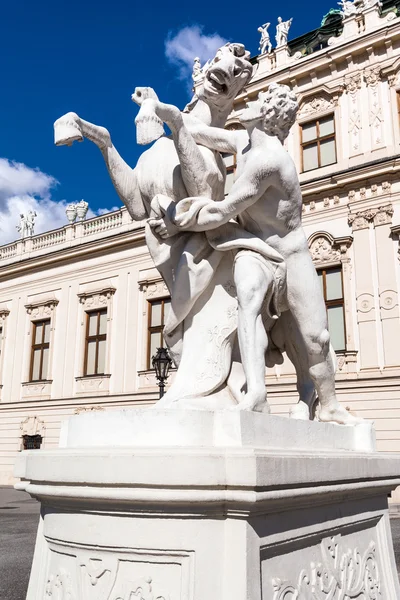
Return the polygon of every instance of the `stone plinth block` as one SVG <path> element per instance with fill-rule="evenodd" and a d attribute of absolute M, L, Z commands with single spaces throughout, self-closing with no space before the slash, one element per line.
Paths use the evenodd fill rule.
<path fill-rule="evenodd" d="M 15 471 L 22 481 L 17 485 L 42 501 L 41 518 L 27 600 L 59 599 L 81 600 L 396 600 L 400 597 L 389 525 L 387 496 L 400 483 L 398 455 L 376 454 L 371 425 L 347 427 L 292 420 L 260 414 L 233 412 L 160 411 L 147 409 L 78 415 L 69 420 L 59 449 L 22 452 Z"/>

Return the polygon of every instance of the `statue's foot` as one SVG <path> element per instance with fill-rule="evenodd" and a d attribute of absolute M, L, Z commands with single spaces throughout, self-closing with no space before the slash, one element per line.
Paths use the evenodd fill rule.
<path fill-rule="evenodd" d="M 329 422 L 336 423 L 344 425 L 356 425 L 365 422 L 363 418 L 357 417 L 352 414 L 338 403 L 331 403 L 333 404 L 322 407 L 321 405 L 318 416 L 318 420 L 322 422 Z"/>
<path fill-rule="evenodd" d="M 243 398 L 241 402 L 231 408 L 230 410 L 239 411 L 260 412 L 270 414 L 270 408 L 266 399 L 265 392 L 262 395 L 247 393 Z"/>
<path fill-rule="evenodd" d="M 299 400 L 298 404 L 295 405 L 290 408 L 290 418 L 298 420 L 303 420 L 307 421 L 311 420 L 310 413 L 310 409 L 308 405 L 304 402 Z"/>
<path fill-rule="evenodd" d="M 80 127 L 78 114 L 72 113 L 68 113 L 54 122 L 54 137 L 55 145 L 59 146 L 64 145 L 71 146 L 74 141 L 83 141 L 83 135 Z"/>

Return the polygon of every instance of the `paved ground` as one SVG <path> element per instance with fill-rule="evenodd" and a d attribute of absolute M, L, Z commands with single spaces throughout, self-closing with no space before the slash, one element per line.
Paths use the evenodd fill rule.
<path fill-rule="evenodd" d="M 25 600 L 34 546 L 39 513 L 39 504 L 23 492 L 18 492 L 10 488 L 0 487 L 0 600 Z M 397 567 L 400 577 L 400 512 L 399 515 L 391 520 Z"/>

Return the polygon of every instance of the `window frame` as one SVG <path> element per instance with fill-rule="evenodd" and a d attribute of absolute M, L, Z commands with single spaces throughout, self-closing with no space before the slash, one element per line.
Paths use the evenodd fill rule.
<path fill-rule="evenodd" d="M 335 116 L 334 112 L 308 121 L 300 122 L 300 135 L 301 157 L 301 173 L 308 173 L 315 170 L 337 164 L 338 161 L 337 150 L 336 127 Z M 333 138 L 335 149 L 335 162 L 325 165 L 321 165 L 321 142 L 332 140 Z M 312 169 L 304 170 L 304 148 L 317 144 L 318 165 Z M 303 140 L 303 127 L 316 123 L 316 127 L 317 135 L 315 139 L 305 142 Z M 332 118 L 334 131 L 330 134 L 320 137 L 320 122 Z"/>
<path fill-rule="evenodd" d="M 323 297 L 326 309 L 327 314 L 328 316 L 328 309 L 331 308 L 341 307 L 343 311 L 343 321 L 344 329 L 343 327 L 344 337 L 344 348 L 335 350 L 336 353 L 343 353 L 347 351 L 347 340 L 346 317 L 344 290 L 343 267 L 340 265 L 336 265 L 334 266 L 317 268 L 318 277 L 321 272 L 322 274 L 322 281 Z M 331 300 L 327 300 L 327 290 L 326 275 L 328 271 L 340 270 L 341 280 L 342 297 L 338 299 Z"/>
<path fill-rule="evenodd" d="M 162 296 L 164 297 L 148 299 L 147 301 L 148 305 L 148 316 L 147 339 L 147 356 L 146 360 L 147 370 L 153 370 L 153 367 L 151 363 L 152 358 L 151 353 L 151 335 L 155 333 L 160 333 L 160 336 L 162 336 L 165 325 L 165 301 L 169 301 L 171 303 L 171 296 Z M 161 302 L 161 325 L 151 327 L 151 323 L 153 304 Z"/>
<path fill-rule="evenodd" d="M 104 367 L 104 372 L 98 372 L 99 347 L 99 342 L 104 340 L 107 345 L 107 331 L 104 335 L 99 333 L 100 325 L 100 315 L 104 313 L 107 317 L 108 312 L 106 308 L 99 308 L 85 311 L 86 316 L 85 344 L 83 377 L 95 377 L 105 375 L 106 361 Z M 87 370 L 88 368 L 88 356 L 89 342 L 91 342 L 96 341 L 95 360 L 95 366 L 94 373 L 88 374 Z M 90 316 L 97 313 L 97 321 L 96 334 L 91 336 L 89 334 Z"/>
<path fill-rule="evenodd" d="M 46 373 L 46 378 L 43 378 L 43 355 L 45 349 L 49 350 L 49 359 L 50 357 L 50 343 L 51 323 L 51 319 L 50 318 L 46 319 L 43 319 L 31 322 L 33 326 L 32 331 L 32 337 L 31 354 L 30 361 L 29 378 L 29 382 L 32 383 L 44 381 L 48 381 L 47 377 L 48 373 Z M 33 379 L 34 355 L 36 350 L 40 350 L 40 355 L 39 378 L 37 379 Z M 38 325 L 43 325 L 42 332 L 42 338 L 41 343 L 37 344 L 35 343 L 36 337 L 36 332 Z M 46 328 L 45 325 L 48 324 L 50 328 L 49 335 L 49 342 L 44 342 L 44 337 Z M 47 369 L 47 371 L 49 367 L 49 363 Z"/>

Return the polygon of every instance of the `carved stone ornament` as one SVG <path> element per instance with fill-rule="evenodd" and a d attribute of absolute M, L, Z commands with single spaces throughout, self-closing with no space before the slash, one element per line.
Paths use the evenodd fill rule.
<path fill-rule="evenodd" d="M 116 291 L 115 287 L 110 286 L 96 291 L 84 292 L 78 294 L 79 301 L 83 305 L 85 309 L 94 309 L 98 307 L 106 307 L 109 301 Z"/>
<path fill-rule="evenodd" d="M 367 85 L 367 86 L 371 87 L 375 87 L 381 80 L 381 68 L 379 66 L 375 67 L 367 68 L 364 72 L 364 78 Z"/>
<path fill-rule="evenodd" d="M 367 209 L 367 210 L 356 212 L 358 213 L 350 213 L 348 217 L 348 222 L 350 226 L 352 226 L 353 231 L 355 231 L 363 229 L 368 228 L 370 223 L 374 220 L 375 216 L 377 215 L 378 209 Z"/>
<path fill-rule="evenodd" d="M 377 212 L 374 218 L 374 225 L 377 226 L 391 224 L 393 215 L 394 211 L 393 205 L 389 204 L 378 208 Z"/>
<path fill-rule="evenodd" d="M 368 313 L 372 310 L 374 309 L 374 298 L 373 294 L 365 293 L 358 296 L 357 301 L 357 311 L 364 314 Z"/>
<path fill-rule="evenodd" d="M 347 252 L 353 241 L 351 237 L 338 238 L 334 238 L 329 234 L 325 232 L 321 232 L 312 235 L 309 239 L 309 248 L 313 261 L 318 264 L 337 263 L 346 261 Z"/>
<path fill-rule="evenodd" d="M 344 84 L 345 90 L 350 94 L 356 94 L 361 87 L 362 83 L 362 79 L 361 72 L 356 72 L 345 77 Z"/>
<path fill-rule="evenodd" d="M 76 596 L 73 592 L 72 584 L 70 576 L 65 569 L 61 568 L 59 572 L 55 575 L 53 574 L 50 575 L 46 585 L 45 594 L 45 599 L 54 600 L 76 600 Z"/>
<path fill-rule="evenodd" d="M 59 303 L 58 299 L 54 298 L 44 300 L 30 303 L 25 305 L 28 315 L 30 315 L 32 319 L 39 319 L 48 317 L 52 317 L 51 316 L 55 308 Z"/>
<path fill-rule="evenodd" d="M 124 595 L 116 597 L 115 600 L 124 600 L 128 598 L 135 600 L 170 600 L 170 596 L 162 593 L 154 593 L 153 588 L 153 582 L 151 577 L 147 577 L 136 580 L 137 581 L 126 584 L 126 589 Z"/>
<path fill-rule="evenodd" d="M 30 416 L 21 422 L 20 427 L 21 435 L 25 435 L 32 436 L 39 435 L 44 436 L 45 426 L 44 422 L 35 416 Z"/>
<path fill-rule="evenodd" d="M 10 312 L 10 311 L 8 308 L 0 306 L 0 322 L 4 322 L 7 317 L 9 316 Z"/>
<path fill-rule="evenodd" d="M 391 310 L 397 307 L 398 305 L 398 295 L 396 291 L 394 290 L 384 290 L 380 295 L 380 308 L 387 311 Z"/>
<path fill-rule="evenodd" d="M 340 251 L 333 249 L 333 245 L 327 237 L 322 236 L 315 239 L 310 246 L 310 250 L 313 260 L 314 261 L 319 263 L 330 262 L 340 262 Z"/>
<path fill-rule="evenodd" d="M 302 107 L 299 113 L 300 117 L 309 115 L 315 113 L 327 111 L 335 108 L 335 104 L 333 100 L 326 98 L 322 96 L 316 96 L 310 100 L 305 102 Z"/>
<path fill-rule="evenodd" d="M 357 598 L 361 600 L 377 600 L 382 599 L 381 583 L 379 567 L 376 558 L 376 548 L 374 542 L 370 542 L 369 546 L 363 553 L 357 548 L 344 550 L 340 536 L 321 542 L 322 563 L 311 563 L 309 568 L 303 569 L 299 575 L 296 582 L 287 582 L 277 579 L 273 580 L 274 595 L 272 600 L 333 600 L 348 600 Z"/>

